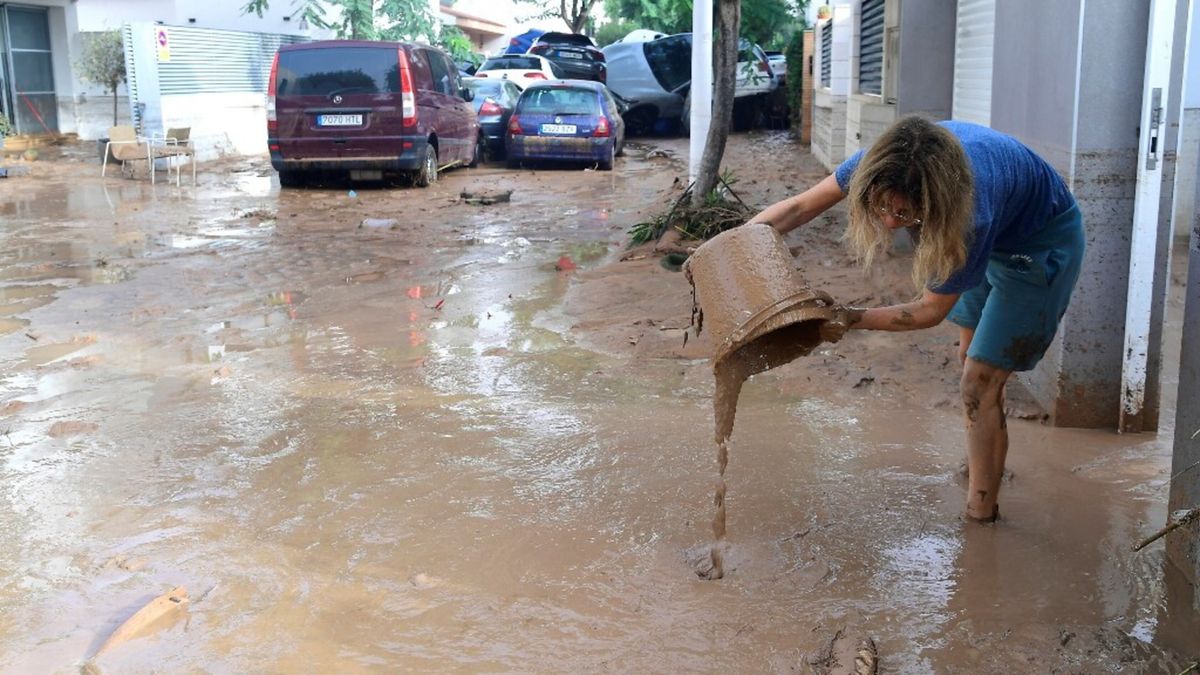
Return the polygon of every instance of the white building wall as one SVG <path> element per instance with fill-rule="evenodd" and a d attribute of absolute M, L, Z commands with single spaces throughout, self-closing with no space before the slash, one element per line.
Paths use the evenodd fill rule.
<path fill-rule="evenodd" d="M 1184 108 L 1176 169 L 1175 206 L 1173 214 L 1175 237 L 1186 240 L 1196 208 L 1196 186 L 1198 171 L 1200 167 L 1200 11 L 1194 7 L 1189 40 L 1189 49 L 1185 75 Z"/>
<path fill-rule="evenodd" d="M 254 13 L 242 15 L 243 0 L 77 0 L 78 31 L 108 30 L 119 28 L 123 23 L 146 22 L 184 26 L 319 37 L 332 36 L 332 32 L 322 30 L 312 26 L 302 27 L 300 17 L 294 16 L 296 9 L 292 0 L 274 0 L 261 19 Z"/>
<path fill-rule="evenodd" d="M 820 86 L 820 79 L 814 93 L 813 112 L 812 153 L 827 169 L 832 170 L 846 158 L 847 100 L 851 90 L 851 62 L 855 21 L 853 9 L 848 0 L 832 6 L 832 39 L 830 60 L 830 85 L 826 87 Z M 814 49 L 814 77 L 819 78 L 822 71 L 821 48 L 819 44 Z M 822 24 L 818 24 L 815 34 L 819 37 Z"/>

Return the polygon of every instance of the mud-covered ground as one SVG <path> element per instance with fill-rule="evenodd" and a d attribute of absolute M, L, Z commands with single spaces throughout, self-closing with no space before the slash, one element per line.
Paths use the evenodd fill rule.
<path fill-rule="evenodd" d="M 687 142 L 670 138 L 632 145 L 613 173 L 560 168 L 515 172 L 495 166 L 447 172 L 432 189 L 333 188 L 282 192 L 264 158 L 204 163 L 196 188 L 100 175 L 91 145 L 47 150 L 28 175 L 0 183 L 0 671 L 77 672 L 123 621 L 156 596 L 183 585 L 190 599 L 89 665 L 104 672 L 618 671 L 830 672 L 847 647 L 872 637 L 885 673 L 1179 673 L 1200 656 L 1200 632 L 1192 602 L 1155 545 L 1136 555 L 1129 548 L 1164 523 L 1170 437 L 1053 429 L 1016 395 L 1010 482 L 1002 488 L 1002 521 L 993 527 L 964 524 L 954 329 L 904 334 L 859 334 L 747 383 L 730 448 L 727 578 L 702 582 L 691 565 L 707 552 L 715 463 L 706 340 L 683 340 L 692 307 L 687 282 L 644 251 L 626 251 L 625 230 L 678 196 Z M 788 239 L 807 278 L 843 301 L 875 305 L 905 298 L 911 291 L 902 254 L 865 277 L 839 246 L 844 211 L 836 211 Z M 819 166 L 782 131 L 735 136 L 727 155 L 743 200 L 763 206 L 821 178 Z M 461 191 L 513 191 L 511 202 L 484 206 L 458 199 Z"/>

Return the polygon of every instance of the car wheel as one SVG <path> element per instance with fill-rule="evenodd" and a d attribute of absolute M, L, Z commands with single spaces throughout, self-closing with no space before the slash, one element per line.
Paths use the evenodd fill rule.
<path fill-rule="evenodd" d="M 298 188 L 305 186 L 305 177 L 303 173 L 298 171 L 279 171 L 279 180 L 281 188 Z"/>
<path fill-rule="evenodd" d="M 437 182 L 438 175 L 437 152 L 433 145 L 430 143 L 426 145 L 425 154 L 421 168 L 417 170 L 414 182 L 415 186 L 423 188 L 428 187 Z"/>
<path fill-rule="evenodd" d="M 477 167 L 481 163 L 486 163 L 490 160 L 486 138 L 481 133 L 477 138 L 472 160 L 467 166 L 471 168 Z"/>
<path fill-rule="evenodd" d="M 517 169 L 521 168 L 521 164 L 519 160 L 510 156 L 506 160 L 506 164 L 507 168 L 512 169 Z"/>
<path fill-rule="evenodd" d="M 607 159 L 599 162 L 598 166 L 601 171 L 608 171 L 612 170 L 615 159 L 616 152 L 615 151 L 615 144 L 611 147 L 610 147 Z"/>
<path fill-rule="evenodd" d="M 617 157 L 623 157 L 625 153 L 624 152 L 624 143 L 623 139 L 616 148 L 615 155 Z"/>

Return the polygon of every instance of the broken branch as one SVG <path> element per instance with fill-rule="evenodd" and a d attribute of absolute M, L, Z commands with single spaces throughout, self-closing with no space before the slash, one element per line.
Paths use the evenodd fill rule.
<path fill-rule="evenodd" d="M 1137 552 L 1173 531 L 1185 525 L 1200 516 L 1200 505 L 1189 510 L 1178 512 L 1169 520 L 1168 524 L 1153 535 L 1147 538 L 1133 548 L 1133 552 Z"/>

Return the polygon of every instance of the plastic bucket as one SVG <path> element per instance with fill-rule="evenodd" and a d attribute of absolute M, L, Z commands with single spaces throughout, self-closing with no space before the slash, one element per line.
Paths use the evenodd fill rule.
<path fill-rule="evenodd" d="M 736 370 L 744 377 L 776 367 L 809 353 L 822 342 L 819 333 L 820 322 L 834 317 L 834 302 L 828 295 L 811 289 L 796 268 L 793 259 L 781 235 L 768 224 L 756 224 L 737 227 L 722 233 L 700 246 L 684 265 L 693 288 L 698 309 L 697 330 L 709 330 L 714 345 L 713 364 L 717 370 L 728 360 L 737 361 Z"/>

